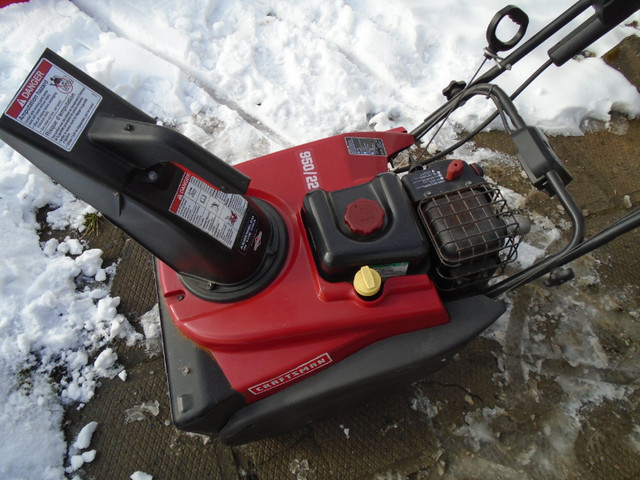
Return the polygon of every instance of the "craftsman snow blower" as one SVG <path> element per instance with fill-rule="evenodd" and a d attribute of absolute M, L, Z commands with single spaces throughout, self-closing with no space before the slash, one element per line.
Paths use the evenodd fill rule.
<path fill-rule="evenodd" d="M 516 47 L 525 34 L 529 17 L 517 7 L 509 6 L 497 13 L 488 27 L 485 57 L 496 65 L 470 82 L 453 82 L 443 91 L 448 101 L 410 133 L 402 128 L 381 132 L 346 133 L 260 157 L 233 167 L 176 132 L 164 127 L 49 50 L 45 51 L 0 119 L 0 138 L 58 182 L 100 212 L 154 254 L 165 358 L 173 421 L 182 430 L 217 436 L 226 444 L 244 443 L 297 427 L 345 406 L 419 378 L 443 366 L 463 346 L 493 323 L 506 309 L 498 296 L 544 275 L 557 285 L 572 277 L 565 264 L 640 225 L 640 211 L 635 210 L 585 242 L 583 214 L 564 187 L 572 180 L 539 129 L 524 124 L 512 101 L 546 67 L 563 64 L 640 8 L 640 0 L 579 1 L 506 57 L 499 55 Z M 479 166 L 445 158 L 499 115 L 519 152 L 519 161 L 534 186 L 559 200 L 573 225 L 571 240 L 562 250 L 504 279 L 506 265 L 514 261 L 526 228 L 494 185 L 486 181 Z M 496 114 L 456 144 L 436 154 L 419 153 L 416 144 L 470 98 L 479 95 L 495 102 Z M 548 51 L 549 60 L 510 96 L 490 82 L 593 5 L 594 15 Z M 517 33 L 505 42 L 495 34 L 502 21 L 515 23 Z M 399 152 L 409 152 L 407 165 L 398 162 Z"/>

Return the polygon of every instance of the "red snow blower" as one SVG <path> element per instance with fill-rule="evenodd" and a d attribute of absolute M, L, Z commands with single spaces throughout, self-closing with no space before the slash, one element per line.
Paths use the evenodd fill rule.
<path fill-rule="evenodd" d="M 564 187 L 571 179 L 540 130 L 525 124 L 512 101 L 547 66 L 561 65 L 640 8 L 640 0 L 579 1 L 505 58 L 498 56 L 519 44 L 529 23 L 526 13 L 511 5 L 498 12 L 488 27 L 485 56 L 497 65 L 471 82 L 453 82 L 443 91 L 448 101 L 410 133 L 401 128 L 383 132 L 346 133 L 267 155 L 232 167 L 178 133 L 161 125 L 49 50 L 45 51 L 0 119 L 0 138 L 127 233 L 155 255 L 165 358 L 174 424 L 184 430 L 217 436 L 226 444 L 245 443 L 299 426 L 338 409 L 433 372 L 505 312 L 499 295 L 549 273 L 550 284 L 561 284 L 573 276 L 565 264 L 640 225 L 640 213 L 637 209 L 585 242 L 583 214 Z M 479 166 L 444 158 L 500 115 L 519 152 L 520 163 L 534 186 L 559 200 L 573 224 L 572 238 L 564 249 L 503 280 L 506 265 L 515 260 L 525 227 L 494 185 L 486 181 Z M 497 114 L 450 148 L 430 156 L 414 146 L 429 132 L 434 130 L 469 99 L 479 95 L 494 101 Z M 550 59 L 510 96 L 490 82 L 592 5 L 595 14 L 548 51 Z M 505 18 L 517 25 L 517 34 L 504 42 L 495 33 Z M 407 165 L 396 164 L 399 152 L 409 151 Z"/>

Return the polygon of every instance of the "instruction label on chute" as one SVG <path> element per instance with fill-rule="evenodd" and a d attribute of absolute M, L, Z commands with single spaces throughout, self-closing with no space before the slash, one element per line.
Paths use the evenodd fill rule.
<path fill-rule="evenodd" d="M 102 96 L 92 90 L 46 59 L 42 59 L 27 79 L 5 112 L 5 114 L 33 132 L 45 138 L 66 151 L 71 151 L 102 99 Z"/>
<path fill-rule="evenodd" d="M 227 194 L 215 189 L 201 180 L 185 172 L 170 207 L 170 211 L 201 230 L 207 233 L 227 247 L 231 249 L 237 237 L 244 218 L 248 203 L 246 199 L 237 194 Z"/>

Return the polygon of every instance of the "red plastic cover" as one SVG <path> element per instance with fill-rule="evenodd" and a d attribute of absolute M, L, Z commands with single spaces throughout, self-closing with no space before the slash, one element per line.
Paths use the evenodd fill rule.
<path fill-rule="evenodd" d="M 278 152 L 238 165 L 238 169 L 252 178 L 248 194 L 269 202 L 284 217 L 289 233 L 288 257 L 281 273 L 269 287 L 244 301 L 229 303 L 214 303 L 198 298 L 187 291 L 176 273 L 162 263 L 158 270 L 162 293 L 177 327 L 187 337 L 211 352 L 235 390 L 243 393 L 248 402 L 252 402 L 325 369 L 367 345 L 387 337 L 448 322 L 449 317 L 428 275 L 400 276 L 386 279 L 380 296 L 372 301 L 360 299 L 350 282 L 328 282 L 318 273 L 301 214 L 304 195 L 311 189 L 337 190 L 368 182 L 378 174 L 387 171 L 388 157 L 413 144 L 415 139 L 402 129 L 386 132 L 371 132 L 340 135 Z M 354 146 L 376 146 L 367 153 L 355 149 Z"/>

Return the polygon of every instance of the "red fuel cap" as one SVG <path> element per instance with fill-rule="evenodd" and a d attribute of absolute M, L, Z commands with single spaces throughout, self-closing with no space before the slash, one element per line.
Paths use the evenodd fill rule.
<path fill-rule="evenodd" d="M 462 175 L 464 167 L 467 164 L 461 160 L 454 160 L 449 163 L 447 168 L 446 175 L 446 181 L 451 181 L 458 178 Z"/>
<path fill-rule="evenodd" d="M 344 218 L 346 224 L 352 233 L 363 235 L 369 235 L 381 229 L 384 223 L 385 211 L 376 200 L 361 198 L 354 201 L 347 206 Z"/>

